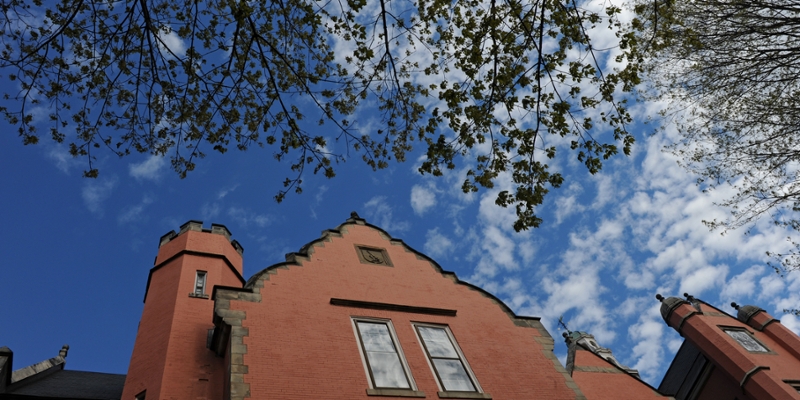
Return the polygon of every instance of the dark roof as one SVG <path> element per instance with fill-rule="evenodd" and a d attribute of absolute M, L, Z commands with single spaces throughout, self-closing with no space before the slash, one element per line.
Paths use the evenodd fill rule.
<path fill-rule="evenodd" d="M 681 400 L 686 399 L 690 395 L 700 379 L 702 373 L 708 362 L 704 355 L 694 346 L 686 340 L 678 351 L 663 379 L 658 389 L 660 393 L 668 396 L 672 396 L 677 400 Z"/>
<path fill-rule="evenodd" d="M 19 399 L 80 399 L 103 400 L 120 400 L 126 375 L 80 371 L 60 370 L 29 383 L 22 381 L 9 387 L 6 394 L 0 394 L 0 399 L 6 400 Z"/>

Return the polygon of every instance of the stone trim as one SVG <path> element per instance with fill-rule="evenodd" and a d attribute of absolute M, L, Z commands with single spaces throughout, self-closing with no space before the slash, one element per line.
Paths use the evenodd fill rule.
<path fill-rule="evenodd" d="M 594 352 L 577 343 L 574 344 L 581 347 L 577 351 L 585 351 L 603 361 L 609 364 L 609 367 L 579 366 L 574 366 L 574 360 L 570 361 L 570 355 L 574 356 L 574 352 L 568 350 L 567 366 L 570 376 L 571 376 L 573 370 L 584 372 L 609 373 L 616 373 L 625 374 L 636 380 L 641 384 L 651 389 L 656 394 L 663 396 L 658 390 L 647 382 L 641 379 L 636 370 L 627 370 L 616 365 Z M 674 397 L 663 397 L 668 400 L 675 400 Z M 691 396 L 686 398 L 692 398 Z"/>
<path fill-rule="evenodd" d="M 548 334 L 545 336 L 533 337 L 542 347 L 542 351 L 546 358 L 550 359 L 554 366 L 555 370 L 561 374 L 565 381 L 566 386 L 574 391 L 575 395 L 575 400 L 588 400 L 579 387 L 575 382 L 568 371 L 564 367 L 555 355 L 553 351 L 554 347 L 554 339 Z M 540 325 L 542 324 L 538 321 L 536 321 Z"/>
<path fill-rule="evenodd" d="M 387 251 L 383 248 L 378 248 L 376 247 L 358 244 L 355 244 L 355 249 L 359 259 L 362 264 L 374 265 L 383 266 L 393 267 L 393 265 Z M 367 257 L 364 253 L 366 251 L 371 252 L 380 253 L 380 257 L 375 257 L 372 259 L 367 259 Z"/>
<path fill-rule="evenodd" d="M 30 379 L 30 382 L 52 374 L 56 372 L 64 369 L 67 355 L 69 349 L 69 345 L 63 345 L 57 356 L 16 370 L 10 371 L 12 365 L 8 364 L 9 378 L 7 385 L 26 385 L 25 380 Z M 8 352 L 3 351 L 3 356 L 13 357 L 13 355 L 7 347 L 2 348 L 8 350 Z"/>
<path fill-rule="evenodd" d="M 248 353 L 248 349 L 243 337 L 249 336 L 249 329 L 244 327 L 242 321 L 246 319 L 246 312 L 241 310 L 230 310 L 231 300 L 255 302 L 261 302 L 261 295 L 248 290 L 237 289 L 233 290 L 225 288 L 215 287 L 213 293 L 215 302 L 214 315 L 214 330 L 211 347 L 219 357 L 221 349 L 226 349 L 224 345 L 227 341 L 227 349 L 230 355 L 229 375 L 230 389 L 230 400 L 240 400 L 251 397 L 250 384 L 245 382 L 245 377 L 249 372 L 249 366 L 244 363 L 244 355 Z"/>
<path fill-rule="evenodd" d="M 365 390 L 368 396 L 376 396 L 399 397 L 404 397 L 425 398 L 426 396 L 424 392 L 407 389 L 376 389 L 370 388 Z"/>
<path fill-rule="evenodd" d="M 680 333 L 681 333 L 682 327 L 689 318 L 696 315 L 702 315 L 702 313 L 697 311 L 691 311 L 682 317 L 676 328 L 676 330 Z"/>
<path fill-rule="evenodd" d="M 747 372 L 745 374 L 741 380 L 740 383 L 740 388 L 744 388 L 750 377 L 756 373 L 761 370 L 770 370 L 770 366 L 755 366 Z"/>
<path fill-rule="evenodd" d="M 738 347 L 747 352 L 751 354 L 766 355 L 777 355 L 777 353 L 756 337 L 753 332 L 748 329 L 744 327 L 731 325 L 723 325 L 719 324 L 715 326 L 717 326 L 724 334 L 735 342 Z M 744 347 L 745 346 L 735 338 L 726 332 L 729 331 L 739 331 L 747 333 L 753 340 L 763 347 L 767 351 L 752 351 Z"/>
<path fill-rule="evenodd" d="M 800 380 L 783 380 L 783 382 L 787 384 L 794 389 L 800 393 Z"/>
<path fill-rule="evenodd" d="M 575 366 L 572 371 L 586 372 L 607 373 L 611 373 L 616 374 L 625 373 L 625 372 L 615 367 L 610 367 L 588 366 Z"/>
<path fill-rule="evenodd" d="M 767 320 L 762 324 L 758 327 L 754 328 L 757 329 L 759 331 L 763 331 L 767 326 L 774 322 L 780 322 L 780 321 L 774 318 L 771 318 Z"/>
<path fill-rule="evenodd" d="M 721 312 L 705 311 L 706 312 L 702 312 L 702 314 L 707 316 L 724 317 L 732 317 L 728 314 L 726 314 Z"/>
<path fill-rule="evenodd" d="M 394 304 L 363 301 L 331 298 L 329 303 L 332 305 L 359 308 L 394 311 L 401 312 L 424 314 L 446 316 L 456 316 L 457 310 L 443 309 L 439 308 L 412 306 Z"/>
<path fill-rule="evenodd" d="M 190 220 L 180 226 L 178 234 L 173 229 L 159 238 L 159 248 L 176 237 L 188 231 L 205 232 L 224 236 L 231 244 L 237 252 L 241 255 L 243 254 L 243 248 L 237 240 L 231 240 L 232 234 L 226 226 L 221 224 L 212 223 L 210 228 L 203 228 L 203 222 L 196 220 Z"/>
<path fill-rule="evenodd" d="M 491 395 L 487 393 L 472 392 L 450 391 L 441 391 L 437 393 L 439 398 L 452 399 L 492 399 Z"/>

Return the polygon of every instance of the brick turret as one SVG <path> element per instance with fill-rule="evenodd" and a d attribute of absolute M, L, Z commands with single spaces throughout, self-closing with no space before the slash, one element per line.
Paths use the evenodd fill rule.
<path fill-rule="evenodd" d="M 684 336 L 690 348 L 700 352 L 702 357 L 697 357 L 692 368 L 696 372 L 686 375 L 692 379 L 683 379 L 692 382 L 691 386 L 682 385 L 676 398 L 681 399 L 680 392 L 687 391 L 689 397 L 701 400 L 710 399 L 718 400 L 749 399 L 800 399 L 800 394 L 791 383 L 797 379 L 800 368 L 800 360 L 797 356 L 797 336 L 782 327 L 765 312 L 757 307 L 747 306 L 739 308 L 738 319 L 685 293 L 686 300 L 675 297 L 656 296 L 661 302 L 661 314 L 667 324 Z M 667 375 L 673 372 L 671 368 Z"/>
<path fill-rule="evenodd" d="M 144 307 L 123 392 L 123 399 L 203 399 L 223 399 L 225 368 L 224 361 L 207 348 L 209 330 L 213 328 L 213 303 L 211 296 L 214 286 L 241 287 L 246 283 L 242 276 L 242 247 L 235 241 L 230 240 L 231 234 L 225 226 L 212 224 L 210 229 L 204 229 L 200 221 L 190 221 L 182 225 L 178 233 L 172 231 L 161 237 L 155 264 L 150 273 L 145 294 Z"/>

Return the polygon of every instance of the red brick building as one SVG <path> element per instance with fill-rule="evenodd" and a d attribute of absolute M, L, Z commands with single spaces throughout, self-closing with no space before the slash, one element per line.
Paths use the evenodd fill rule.
<path fill-rule="evenodd" d="M 800 399 L 800 339 L 763 311 L 751 306 L 739 307 L 738 319 L 696 299 L 662 298 L 662 316 L 687 339 L 658 389 L 648 385 L 632 370 L 619 363 L 608 349 L 600 347 L 591 335 L 579 331 L 564 334 L 569 348 L 566 369 L 553 354 L 554 340 L 536 317 L 517 316 L 498 298 L 444 270 L 437 263 L 354 214 L 346 222 L 285 257 L 286 261 L 261 270 L 245 281 L 242 269 L 242 249 L 221 224 L 205 230 L 200 222 L 191 221 L 161 238 L 159 251 L 145 290 L 145 304 L 130 364 L 119 398 L 128 400 L 161 399 L 373 399 L 377 398 L 480 399 Z M 92 398 L 59 391 L 53 377 L 63 376 L 64 357 L 24 377 L 11 369 L 11 352 L 0 348 L 0 399 Z"/>

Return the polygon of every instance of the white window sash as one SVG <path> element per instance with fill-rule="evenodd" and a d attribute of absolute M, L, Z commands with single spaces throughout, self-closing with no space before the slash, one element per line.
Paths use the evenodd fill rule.
<path fill-rule="evenodd" d="M 392 324 L 391 320 L 363 317 L 352 317 L 351 321 L 353 329 L 357 342 L 362 363 L 367 380 L 370 389 L 387 389 L 410 390 L 416 391 L 417 387 L 412 375 L 405 356 L 396 334 L 395 330 Z M 395 348 L 395 351 L 399 359 L 409 387 L 408 388 L 392 387 L 376 387 L 368 358 L 360 331 L 357 325 L 360 322 L 378 324 L 383 324 L 387 326 L 389 334 Z"/>
<path fill-rule="evenodd" d="M 476 391 L 468 391 L 472 393 L 484 393 L 467 360 L 448 325 L 441 325 L 421 323 L 412 323 L 416 335 L 420 346 L 431 371 L 435 378 L 439 391 L 448 391 L 444 386 L 433 362 L 432 358 L 439 358 L 431 356 L 417 327 L 426 327 L 439 329 L 443 329 L 447 335 L 451 344 L 455 350 L 464 369 Z"/>

